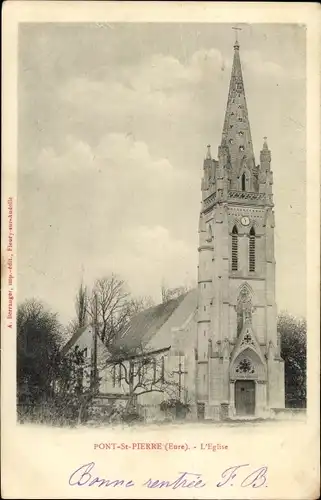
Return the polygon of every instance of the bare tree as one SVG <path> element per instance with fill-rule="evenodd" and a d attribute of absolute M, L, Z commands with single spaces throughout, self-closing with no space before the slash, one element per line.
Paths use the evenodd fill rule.
<path fill-rule="evenodd" d="M 87 318 L 88 302 L 88 294 L 87 287 L 81 282 L 76 296 L 75 303 L 76 310 L 77 316 L 77 323 L 79 328 L 80 328 L 86 325 Z"/>
<path fill-rule="evenodd" d="M 132 317 L 147 309 L 154 306 L 155 304 L 151 296 L 142 296 L 140 297 L 135 297 L 130 299 L 129 302 L 129 313 L 130 317 Z"/>
<path fill-rule="evenodd" d="M 171 288 L 166 287 L 164 283 L 163 283 L 161 288 L 162 302 L 165 303 L 169 301 L 170 300 L 175 299 L 188 292 L 188 290 L 189 290 L 187 286 L 182 286 Z"/>
<path fill-rule="evenodd" d="M 107 347 L 110 347 L 115 339 L 124 330 L 128 323 L 130 316 L 130 297 L 124 281 L 113 274 L 110 276 L 99 279 L 95 282 L 93 289 L 88 299 L 88 306 L 87 308 L 88 316 L 93 323 L 97 323 L 97 331 L 100 338 Z"/>
<path fill-rule="evenodd" d="M 149 350 L 145 347 L 141 346 L 138 348 L 128 350 L 125 348 L 119 349 L 117 355 L 115 352 L 109 363 L 114 381 L 123 382 L 127 385 L 127 391 L 125 391 L 128 397 L 126 411 L 129 413 L 134 411 L 136 402 L 138 397 L 148 393 L 162 393 L 172 400 L 179 400 L 181 391 L 185 393 L 185 388 L 178 383 L 175 377 L 175 373 L 165 369 L 165 355 L 168 350 L 158 351 Z"/>
<path fill-rule="evenodd" d="M 81 328 L 85 326 L 88 320 L 88 308 L 89 296 L 87 287 L 81 282 L 77 291 L 75 298 L 75 311 L 76 313 L 74 319 L 71 320 L 65 329 L 65 333 L 67 337 L 71 337 L 74 334 Z"/>
<path fill-rule="evenodd" d="M 140 312 L 153 305 L 151 297 L 133 297 L 129 294 L 125 282 L 114 274 L 97 280 L 90 291 L 82 282 L 77 292 L 75 300 L 76 312 L 76 318 L 68 325 L 68 333 L 73 334 L 88 323 L 91 323 L 94 330 L 94 344 L 92 360 L 92 372 L 91 376 L 92 380 L 92 393 L 96 392 L 97 386 L 96 380 L 98 376 L 97 357 L 98 344 L 97 343 L 98 338 L 102 341 L 109 351 L 109 358 L 114 355 L 113 345 L 115 340 L 122 336 L 124 332 L 128 328 L 131 318 Z"/>
<path fill-rule="evenodd" d="M 174 397 L 178 390 L 178 385 L 173 374 L 164 375 L 164 360 L 156 356 L 144 346 L 129 350 L 125 347 L 120 348 L 114 341 L 120 338 L 127 329 L 133 316 L 153 305 L 152 297 L 142 297 L 134 298 L 129 294 L 125 282 L 113 274 L 96 281 L 88 300 L 88 315 L 96 326 L 98 335 L 108 349 L 110 355 L 107 361 L 112 368 L 115 377 L 115 372 L 119 369 L 123 380 L 129 388 L 126 392 L 128 396 L 128 409 L 132 408 L 135 399 L 143 394 L 151 392 L 157 392 L 169 394 Z M 164 289 L 164 299 L 168 300 L 186 293 L 187 287 L 180 287 L 173 289 Z"/>

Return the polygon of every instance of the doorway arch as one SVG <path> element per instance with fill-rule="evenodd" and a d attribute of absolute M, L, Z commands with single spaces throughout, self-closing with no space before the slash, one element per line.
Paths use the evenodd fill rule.
<path fill-rule="evenodd" d="M 235 380 L 235 410 L 237 416 L 251 416 L 255 415 L 256 395 L 256 385 L 254 380 Z"/>

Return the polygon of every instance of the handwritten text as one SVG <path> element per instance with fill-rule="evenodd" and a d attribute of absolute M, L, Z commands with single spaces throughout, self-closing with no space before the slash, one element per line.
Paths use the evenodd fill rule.
<path fill-rule="evenodd" d="M 211 478 L 211 481 L 206 481 L 202 474 L 193 472 L 186 471 L 178 472 L 173 478 L 154 478 L 150 477 L 139 485 L 151 489 L 158 489 L 165 488 L 175 490 L 181 488 L 196 489 L 203 488 L 207 486 L 218 487 L 227 487 L 238 486 L 244 488 L 248 487 L 259 488 L 263 486 L 267 487 L 267 474 L 268 468 L 265 466 L 257 467 L 253 467 L 249 464 L 241 464 L 232 466 L 224 470 L 217 479 Z M 98 476 L 94 471 L 95 465 L 94 461 L 81 466 L 74 471 L 69 478 L 69 486 L 89 486 L 108 487 L 117 487 L 128 488 L 136 486 L 136 481 L 132 478 L 106 478 Z"/>

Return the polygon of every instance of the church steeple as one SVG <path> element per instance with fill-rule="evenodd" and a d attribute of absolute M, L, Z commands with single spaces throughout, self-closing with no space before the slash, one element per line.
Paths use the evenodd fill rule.
<path fill-rule="evenodd" d="M 199 227 L 197 306 L 196 316 L 197 324 L 196 394 L 199 407 L 203 408 L 205 418 L 233 417 L 237 415 L 269 416 L 272 408 L 284 408 L 284 368 L 279 351 L 275 297 L 274 217 L 273 204 L 273 174 L 271 168 L 271 155 L 266 136 L 261 148 L 259 166 L 255 164 L 240 57 L 240 45 L 237 37 L 234 46 L 234 57 L 222 136 L 218 149 L 218 157 L 214 160 L 209 145 L 203 161 L 202 199 Z"/>
<path fill-rule="evenodd" d="M 229 166 L 232 188 L 239 191 L 239 181 L 244 171 L 248 180 L 247 185 L 247 190 L 252 191 L 256 191 L 255 173 L 255 161 L 249 120 L 240 57 L 240 46 L 237 39 L 234 45 L 234 55 L 228 97 L 222 135 L 221 145 L 227 146 L 229 155 Z"/>

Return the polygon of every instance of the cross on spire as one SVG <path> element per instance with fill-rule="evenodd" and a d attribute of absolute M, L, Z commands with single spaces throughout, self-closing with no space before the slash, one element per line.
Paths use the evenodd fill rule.
<path fill-rule="evenodd" d="M 240 28 L 236 26 L 231 28 L 234 30 L 235 30 L 235 43 L 234 48 L 239 48 L 238 37 L 238 36 L 237 32 L 242 30 L 242 28 Z"/>

